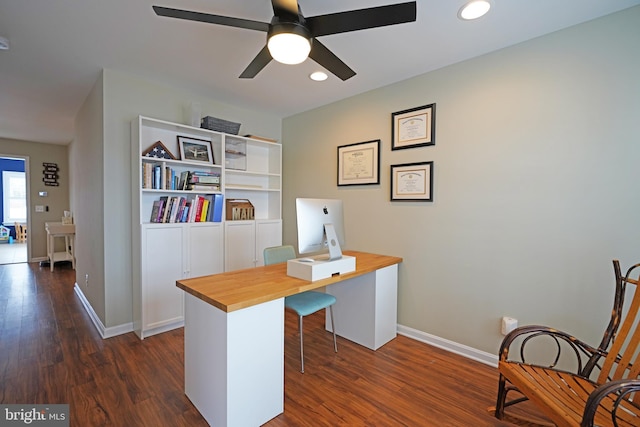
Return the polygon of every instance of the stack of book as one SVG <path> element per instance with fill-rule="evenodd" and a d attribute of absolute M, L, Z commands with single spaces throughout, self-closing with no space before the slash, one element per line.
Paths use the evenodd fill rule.
<path fill-rule="evenodd" d="M 209 192 L 220 191 L 220 175 L 218 172 L 206 171 L 188 171 L 181 173 L 178 186 L 180 190 L 197 191 Z"/>
<path fill-rule="evenodd" d="M 224 198 L 222 194 L 204 195 L 196 195 L 189 198 L 182 196 L 163 196 L 153 202 L 150 222 L 155 223 L 174 223 L 197 222 L 221 222 L 222 218 L 223 202 Z"/>

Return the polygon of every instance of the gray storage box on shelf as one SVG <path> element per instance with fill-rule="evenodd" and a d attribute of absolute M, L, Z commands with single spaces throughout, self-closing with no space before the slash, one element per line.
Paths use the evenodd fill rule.
<path fill-rule="evenodd" d="M 201 128 L 222 132 L 235 135 L 239 133 L 240 126 L 241 124 L 209 116 L 207 116 L 202 118 L 201 124 Z"/>

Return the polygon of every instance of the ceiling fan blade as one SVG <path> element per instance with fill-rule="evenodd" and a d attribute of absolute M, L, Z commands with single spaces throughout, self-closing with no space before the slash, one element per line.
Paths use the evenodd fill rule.
<path fill-rule="evenodd" d="M 310 52 L 309 57 L 329 71 L 344 81 L 357 74 L 326 47 L 315 38 L 312 43 L 312 48 Z"/>
<path fill-rule="evenodd" d="M 272 0 L 272 5 L 273 11 L 275 16 L 281 19 L 288 20 L 297 20 L 299 11 L 297 0 Z"/>
<path fill-rule="evenodd" d="M 242 78 L 252 78 L 256 76 L 272 59 L 271 55 L 266 45 L 262 49 L 247 67 L 242 73 L 239 77 Z"/>
<path fill-rule="evenodd" d="M 262 22 L 238 18 L 215 15 L 198 12 L 183 10 L 169 8 L 158 6 L 152 6 L 154 11 L 158 16 L 162 16 L 181 19 L 235 27 L 266 32 L 269 30 L 269 23 Z"/>
<path fill-rule="evenodd" d="M 307 25 L 313 37 L 335 34 L 404 23 L 416 21 L 416 1 L 403 3 L 336 13 L 317 16 L 306 18 Z"/>

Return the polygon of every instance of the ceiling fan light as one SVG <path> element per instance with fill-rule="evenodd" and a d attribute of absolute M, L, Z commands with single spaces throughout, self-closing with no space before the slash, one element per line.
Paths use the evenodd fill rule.
<path fill-rule="evenodd" d="M 327 79 L 328 77 L 329 76 L 325 73 L 321 71 L 316 71 L 312 73 L 309 76 L 311 80 L 318 81 L 323 81 Z"/>
<path fill-rule="evenodd" d="M 298 64 L 303 62 L 308 57 L 311 47 L 309 39 L 297 34 L 282 32 L 271 36 L 267 42 L 268 49 L 273 59 L 284 64 Z"/>
<path fill-rule="evenodd" d="M 471 20 L 479 18 L 487 13 L 491 7 L 490 1 L 486 0 L 474 0 L 467 3 L 459 10 L 458 15 L 459 18 L 465 20 Z"/>

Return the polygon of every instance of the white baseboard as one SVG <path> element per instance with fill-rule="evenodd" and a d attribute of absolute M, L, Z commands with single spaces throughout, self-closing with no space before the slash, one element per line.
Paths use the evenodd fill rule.
<path fill-rule="evenodd" d="M 85 309 L 89 315 L 94 325 L 103 339 L 112 337 L 133 331 L 133 323 L 129 323 L 113 327 L 106 328 L 98 316 L 93 309 L 90 303 L 81 290 L 77 283 L 75 283 L 74 290 L 77 295 L 80 299 Z"/>
<path fill-rule="evenodd" d="M 498 367 L 498 356 L 461 344 L 411 328 L 398 324 L 397 329 L 398 334 L 442 349 L 482 363 L 494 367 Z M 80 299 L 91 320 L 103 339 L 119 335 L 133 331 L 133 323 L 129 323 L 109 328 L 105 327 L 76 282 L 74 290 Z"/>
<path fill-rule="evenodd" d="M 479 350 L 439 337 L 414 329 L 402 325 L 398 325 L 397 330 L 399 334 L 442 349 L 482 363 L 494 367 L 498 367 L 498 356 L 496 355 Z"/>

